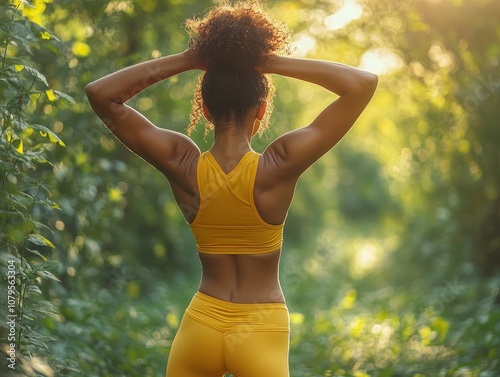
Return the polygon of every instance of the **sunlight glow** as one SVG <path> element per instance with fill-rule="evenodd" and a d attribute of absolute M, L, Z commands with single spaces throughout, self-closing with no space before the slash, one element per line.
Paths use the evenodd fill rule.
<path fill-rule="evenodd" d="M 399 68 L 404 64 L 401 58 L 390 50 L 383 48 L 379 48 L 377 49 L 373 49 L 368 51 L 363 54 L 359 68 L 379 75 L 388 73 Z"/>
<path fill-rule="evenodd" d="M 358 253 L 356 257 L 356 261 L 357 261 L 360 267 L 364 269 L 372 267 L 376 262 L 377 260 L 377 249 L 374 245 L 370 244 L 367 244 L 363 246 L 363 247 Z"/>
<path fill-rule="evenodd" d="M 372 240 L 363 240 L 359 239 L 355 248 L 355 252 L 354 257 L 352 261 L 351 272 L 352 276 L 360 277 L 377 267 L 380 261 L 382 251 L 377 243 Z"/>
<path fill-rule="evenodd" d="M 429 58 L 434 62 L 438 64 L 441 68 L 450 67 L 454 66 L 454 58 L 453 54 L 449 52 L 438 44 L 433 44 L 430 48 L 428 54 Z"/>
<path fill-rule="evenodd" d="M 132 14 L 134 10 L 134 6 L 132 2 L 130 1 L 112 1 L 107 4 L 107 5 L 104 11 L 107 15 L 110 15 L 116 13 L 123 12 L 127 14 Z"/>
<path fill-rule="evenodd" d="M 336 30 L 341 29 L 350 23 L 350 22 L 355 20 L 362 16 L 363 12 L 363 8 L 354 0 L 345 0 L 343 5 L 338 11 L 331 15 L 325 18 L 325 26 L 331 30 Z"/>
<path fill-rule="evenodd" d="M 301 33 L 294 36 L 294 40 L 292 44 L 292 48 L 294 52 L 294 56 L 303 57 L 307 55 L 307 53 L 314 49 L 316 46 L 316 39 L 305 33 Z"/>

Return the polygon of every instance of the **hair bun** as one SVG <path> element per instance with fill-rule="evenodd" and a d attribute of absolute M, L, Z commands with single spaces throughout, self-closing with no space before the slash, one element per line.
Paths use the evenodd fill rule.
<path fill-rule="evenodd" d="M 224 22 L 221 22 L 212 33 L 211 43 L 207 43 L 203 52 L 203 58 L 205 62 L 210 68 L 242 70 L 255 68 L 265 53 L 266 45 L 265 36 L 257 33 L 253 24 L 253 19 L 247 15 L 232 14 L 228 12 L 224 17 Z"/>
<path fill-rule="evenodd" d="M 249 70 L 254 69 L 261 63 L 263 58 L 270 55 L 289 53 L 290 35 L 286 26 L 282 23 L 274 19 L 262 9 L 259 2 L 255 0 L 245 0 L 230 6 L 229 1 L 221 1 L 218 6 L 211 9 L 204 19 L 192 19 L 186 20 L 186 27 L 190 36 L 189 48 L 203 63 L 207 69 Z"/>

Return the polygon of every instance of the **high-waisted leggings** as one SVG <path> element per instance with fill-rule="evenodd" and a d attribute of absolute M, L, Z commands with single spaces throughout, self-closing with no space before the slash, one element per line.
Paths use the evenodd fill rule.
<path fill-rule="evenodd" d="M 166 377 L 220 377 L 230 372 L 234 377 L 289 377 L 288 357 L 289 345 L 289 319 L 287 307 L 284 303 L 260 303 L 252 304 L 227 302 L 197 291 L 186 311 L 172 345 L 167 366 Z"/>

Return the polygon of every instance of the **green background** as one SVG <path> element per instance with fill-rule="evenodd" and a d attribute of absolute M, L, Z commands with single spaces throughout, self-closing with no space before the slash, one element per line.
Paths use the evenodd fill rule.
<path fill-rule="evenodd" d="M 378 72 L 379 86 L 373 100 L 345 139 L 301 177 L 287 220 L 280 274 L 291 316 L 291 376 L 407 377 L 494 377 L 500 375 L 500 194 L 500 7 L 497 0 L 447 0 L 267 1 L 268 11 L 289 24 L 294 37 L 294 56 L 333 60 Z M 5 1 L 1 3 L 0 88 L 0 242 L 1 318 L 7 318 L 7 261 L 16 262 L 16 371 L 9 368 L 8 320 L 1 320 L 2 349 L 1 376 L 163 376 L 170 346 L 183 312 L 199 282 L 200 268 L 190 230 L 177 208 L 166 179 L 114 139 L 91 110 L 83 92 L 86 83 L 130 64 L 182 51 L 189 40 L 181 22 L 187 17 L 199 16 L 216 2 L 187 0 L 55 1 Z M 321 88 L 276 76 L 277 95 L 269 132 L 252 145 L 259 152 L 279 134 L 306 125 L 334 97 Z M 197 72 L 189 72 L 160 83 L 130 101 L 158 126 L 185 132 Z M 211 145 L 201 123 L 193 137 L 203 151 Z"/>

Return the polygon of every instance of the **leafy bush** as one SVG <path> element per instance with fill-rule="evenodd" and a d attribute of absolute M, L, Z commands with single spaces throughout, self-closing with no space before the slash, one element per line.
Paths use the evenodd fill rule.
<path fill-rule="evenodd" d="M 47 280 L 59 281 L 52 272 L 57 266 L 57 262 L 50 260 L 54 244 L 49 240 L 52 230 L 47 224 L 47 215 L 60 207 L 51 200 L 49 187 L 44 183 L 46 176 L 51 174 L 52 163 L 46 159 L 48 151 L 58 146 L 65 147 L 64 143 L 55 132 L 45 125 L 46 119 L 43 113 L 44 106 L 52 106 L 62 99 L 72 101 L 68 96 L 50 87 L 45 77 L 36 67 L 37 51 L 46 50 L 56 53 L 57 38 L 48 30 L 25 17 L 19 7 L 9 3 L 0 5 L 0 30 L 1 34 L 0 57 L 0 226 L 0 280 L 8 285 L 8 298 L 2 293 L 0 310 L 2 342 L 1 375 L 29 375 L 50 370 L 44 359 L 47 355 L 50 337 L 40 334 L 39 329 L 43 319 L 57 316 L 56 308 L 42 293 L 42 281 Z"/>

